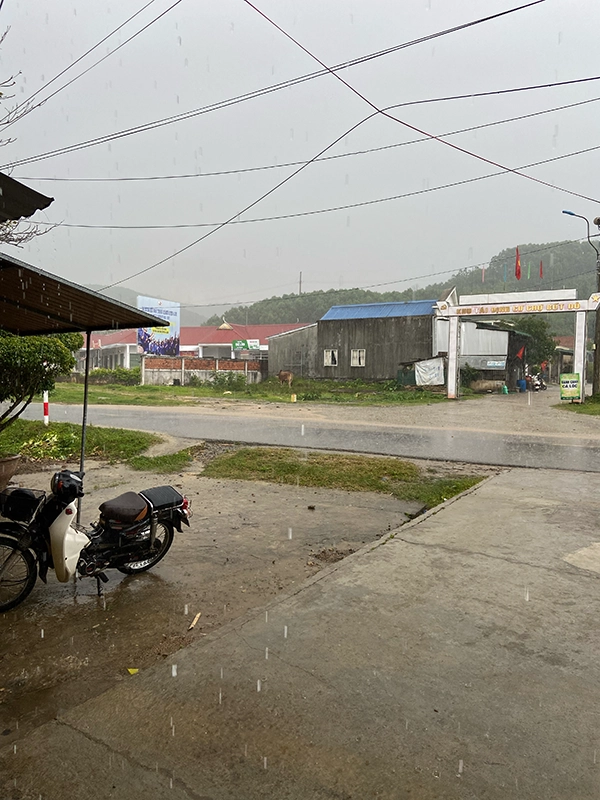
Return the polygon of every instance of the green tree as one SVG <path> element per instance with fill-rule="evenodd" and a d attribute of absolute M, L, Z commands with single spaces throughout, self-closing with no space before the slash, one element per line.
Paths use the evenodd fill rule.
<path fill-rule="evenodd" d="M 21 337 L 0 330 L 0 403 L 9 405 L 3 410 L 0 409 L 0 432 L 16 420 L 25 410 L 36 394 L 54 387 L 56 377 L 69 373 L 75 364 L 73 353 L 83 345 L 83 337 L 77 333 Z"/>
<path fill-rule="evenodd" d="M 255 324 L 300 322 L 309 323 L 316 322 L 334 305 L 405 301 L 414 299 L 412 290 L 379 293 L 373 290 L 353 289 L 335 289 L 314 291 L 301 294 L 292 294 L 264 299 L 249 306 L 235 307 L 224 313 L 226 320 L 233 324 Z M 216 315 L 207 320 L 206 325 L 219 325 L 223 320 Z"/>
<path fill-rule="evenodd" d="M 526 345 L 527 362 L 531 365 L 540 365 L 545 361 L 549 361 L 553 356 L 556 345 L 556 343 L 550 331 L 550 326 L 548 321 L 537 315 L 529 315 L 521 317 L 513 318 L 516 330 L 529 334 L 532 338 Z"/>

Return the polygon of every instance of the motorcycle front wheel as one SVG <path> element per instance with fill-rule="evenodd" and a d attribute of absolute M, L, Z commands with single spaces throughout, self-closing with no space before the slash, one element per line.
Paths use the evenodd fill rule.
<path fill-rule="evenodd" d="M 153 567 L 166 555 L 172 544 L 174 536 L 174 532 L 172 524 L 168 522 L 159 522 L 157 525 L 154 542 L 152 550 L 147 551 L 142 553 L 138 559 L 116 568 L 121 572 L 128 575 L 138 573 L 149 570 Z M 150 530 L 148 527 L 138 538 L 150 538 Z"/>
<path fill-rule="evenodd" d="M 35 584 L 37 576 L 37 569 L 36 560 L 31 551 L 20 544 L 18 540 L 10 536 L 0 535 L 0 612 L 8 611 L 23 601 L 31 592 Z"/>

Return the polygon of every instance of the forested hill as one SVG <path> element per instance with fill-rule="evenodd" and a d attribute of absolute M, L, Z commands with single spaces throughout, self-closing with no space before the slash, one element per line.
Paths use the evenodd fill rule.
<path fill-rule="evenodd" d="M 290 322 L 314 322 L 321 318 L 332 305 L 370 303 L 392 301 L 404 301 L 413 299 L 413 291 L 409 289 L 405 291 L 380 293 L 354 288 L 356 289 L 333 289 L 325 291 L 322 290 L 300 294 L 292 294 L 264 299 L 248 306 L 241 306 L 232 308 L 224 314 L 226 321 L 241 324 L 283 323 Z M 216 315 L 207 320 L 207 325 L 220 324 L 221 318 Z"/>
<path fill-rule="evenodd" d="M 248 306 L 235 307 L 225 312 L 226 321 L 247 324 L 298 322 L 316 322 L 333 305 L 439 298 L 446 289 L 456 286 L 459 295 L 466 294 L 569 288 L 577 289 L 579 298 L 587 298 L 596 289 L 595 266 L 595 254 L 587 242 L 555 242 L 555 243 L 519 245 L 521 264 L 521 280 L 517 281 L 515 275 L 515 247 L 506 249 L 491 259 L 483 275 L 481 267 L 467 268 L 459 271 L 444 281 L 413 290 L 380 293 L 361 289 L 343 289 L 311 292 L 300 295 L 293 294 L 265 299 Z M 552 322 L 556 333 L 570 332 L 572 316 L 554 315 Z M 206 324 L 217 325 L 222 320 L 218 315 L 209 319 Z M 543 278 L 539 275 L 542 260 Z"/>

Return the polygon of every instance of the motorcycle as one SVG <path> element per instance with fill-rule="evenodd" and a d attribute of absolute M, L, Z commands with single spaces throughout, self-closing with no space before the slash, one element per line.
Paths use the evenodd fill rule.
<path fill-rule="evenodd" d="M 181 533 L 183 523 L 189 526 L 191 511 L 188 499 L 170 486 L 153 487 L 139 493 L 127 492 L 99 505 L 100 518 L 87 530 L 75 522 L 76 500 L 84 496 L 83 473 L 64 470 L 53 474 L 50 494 L 32 489 L 9 488 L 0 493 L 0 514 L 6 521 L 0 523 L 0 613 L 19 605 L 32 591 L 38 576 L 46 584 L 48 569 L 53 569 L 59 582 L 67 582 L 73 576 L 96 578 L 98 595 L 102 594 L 101 585 L 109 580 L 103 570 L 113 568 L 127 575 L 143 572 L 152 568 L 166 555 L 173 541 L 175 529 Z"/>
<path fill-rule="evenodd" d="M 547 389 L 547 386 L 543 379 L 542 375 L 539 373 L 532 376 L 532 387 L 533 391 L 542 391 Z"/>

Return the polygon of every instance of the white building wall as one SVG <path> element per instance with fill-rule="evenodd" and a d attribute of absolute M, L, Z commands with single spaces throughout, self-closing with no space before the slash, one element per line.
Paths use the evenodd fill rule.
<path fill-rule="evenodd" d="M 478 329 L 474 323 L 461 320 L 461 325 L 459 341 L 460 345 L 459 352 L 460 356 L 507 356 L 509 331 Z M 432 357 L 436 357 L 439 352 L 448 353 L 449 320 L 445 319 L 434 318 L 433 343 Z"/>

